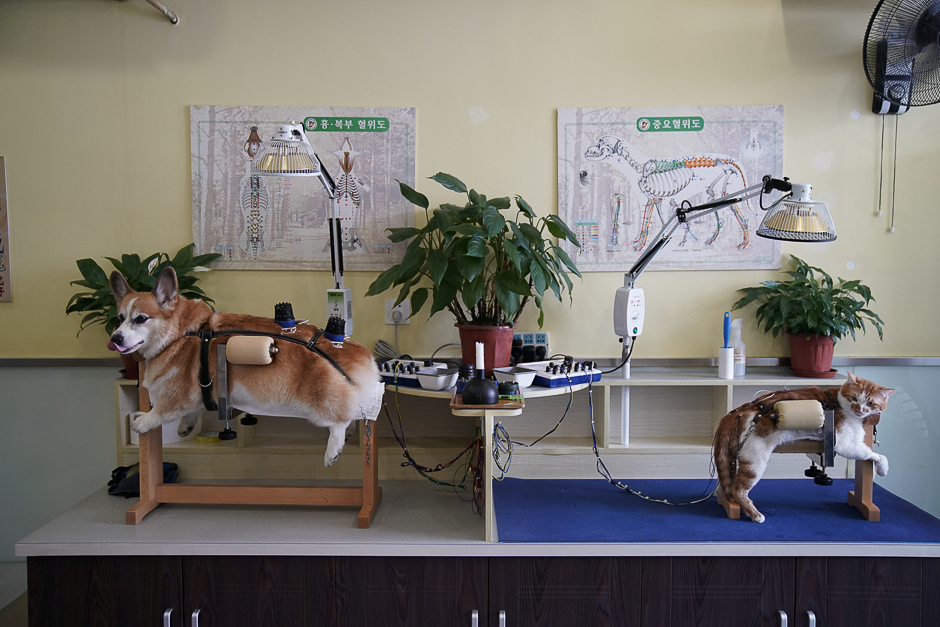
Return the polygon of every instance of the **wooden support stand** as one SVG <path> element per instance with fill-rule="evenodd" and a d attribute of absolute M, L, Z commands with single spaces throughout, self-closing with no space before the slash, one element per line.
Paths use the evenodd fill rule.
<path fill-rule="evenodd" d="M 151 511 L 163 503 L 234 504 L 265 505 L 323 505 L 360 507 L 357 522 L 360 529 L 369 528 L 382 496 L 382 489 L 378 484 L 378 437 L 374 421 L 363 420 L 361 444 L 363 463 L 363 486 L 286 486 L 163 484 L 163 464 L 162 427 L 139 434 L 140 501 L 126 511 L 125 522 L 129 525 L 137 524 Z M 141 408 L 150 407 L 148 391 L 142 385 L 139 390 Z M 141 380 L 143 380 L 144 366 L 141 362 Z"/>
<path fill-rule="evenodd" d="M 874 469 L 873 461 L 855 461 L 855 490 L 848 492 L 847 499 L 848 504 L 858 509 L 866 520 L 875 522 L 880 520 L 880 510 L 872 501 Z M 870 448 L 873 443 L 873 426 L 865 426 L 865 442 Z"/>
<path fill-rule="evenodd" d="M 847 503 L 859 510 L 865 520 L 875 522 L 880 521 L 880 509 L 872 502 L 874 469 L 873 461 L 855 461 L 855 490 L 848 492 Z M 790 452 L 805 453 L 818 452 L 819 443 L 807 441 L 799 441 L 777 448 L 774 452 Z M 718 502 L 725 510 L 729 519 L 740 519 L 740 507 L 738 503 L 729 500 L 719 485 L 716 495 Z M 870 447 L 873 442 L 873 427 L 865 426 L 865 441 Z M 816 446 L 816 450 L 809 449 Z"/>

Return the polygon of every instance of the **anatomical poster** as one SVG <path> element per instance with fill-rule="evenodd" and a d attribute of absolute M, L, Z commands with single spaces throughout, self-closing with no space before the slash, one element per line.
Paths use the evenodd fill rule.
<path fill-rule="evenodd" d="M 764 175 L 783 176 L 783 106 L 729 106 L 721 107 L 655 107 L 558 109 L 558 213 L 580 238 L 581 250 L 565 245 L 581 271 L 627 271 L 644 251 L 655 245 L 662 230 L 679 207 L 697 206 L 741 191 L 760 183 Z M 781 267 L 780 242 L 755 236 L 763 214 L 760 195 L 680 224 L 669 242 L 658 252 L 648 270 L 772 269 Z M 771 202 L 763 198 L 765 208 Z"/>
<path fill-rule="evenodd" d="M 413 187 L 415 178 L 415 108 L 221 106 L 191 106 L 192 224 L 196 254 L 217 253 L 223 255 L 212 267 L 232 269 L 331 269 L 329 218 L 339 219 L 344 270 L 381 271 L 402 260 L 407 243 L 390 243 L 385 228 L 414 226 L 415 207 L 401 196 L 397 179 Z M 336 198 L 331 200 L 318 177 L 259 175 L 251 169 L 255 149 L 275 136 L 279 126 L 289 123 L 301 125 L 305 136 L 336 185 Z"/>
<path fill-rule="evenodd" d="M 9 227 L 5 161 L 4 157 L 0 155 L 0 302 L 12 302 L 10 258 Z"/>

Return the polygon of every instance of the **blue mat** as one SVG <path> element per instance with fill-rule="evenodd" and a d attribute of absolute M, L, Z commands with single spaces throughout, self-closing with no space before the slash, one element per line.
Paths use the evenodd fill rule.
<path fill-rule="evenodd" d="M 493 484 L 499 542 L 536 543 L 705 543 L 710 542 L 801 543 L 814 542 L 839 543 L 940 543 L 940 520 L 875 484 L 872 499 L 881 511 L 881 522 L 866 522 L 857 510 L 846 503 L 847 491 L 854 489 L 854 480 L 835 480 L 833 487 L 818 486 L 810 479 L 763 479 L 751 492 L 751 498 L 766 517 L 764 524 L 751 523 L 750 519 L 730 520 L 714 498 L 696 505 L 673 506 L 649 502 L 616 488 L 602 479 L 578 480 L 531 480 L 508 478 Z M 708 480 L 630 480 L 621 482 L 646 495 L 675 502 L 695 500 L 710 492 Z"/>

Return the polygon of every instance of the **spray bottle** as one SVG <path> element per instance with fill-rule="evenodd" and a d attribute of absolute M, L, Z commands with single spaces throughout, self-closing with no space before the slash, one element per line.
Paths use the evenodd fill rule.
<path fill-rule="evenodd" d="M 731 323 L 731 340 L 730 345 L 734 350 L 734 366 L 733 371 L 735 377 L 744 376 L 746 363 L 746 347 L 741 337 L 743 322 L 743 318 L 736 318 Z"/>

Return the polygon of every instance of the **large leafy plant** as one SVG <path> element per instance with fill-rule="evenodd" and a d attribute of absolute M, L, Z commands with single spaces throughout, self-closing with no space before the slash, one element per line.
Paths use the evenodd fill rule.
<path fill-rule="evenodd" d="M 396 305 L 410 296 L 412 315 L 419 312 L 428 301 L 431 315 L 443 310 L 449 311 L 460 325 L 502 326 L 515 324 L 529 300 L 533 299 L 540 312 L 538 323 L 541 328 L 544 321 L 543 298 L 548 290 L 560 300 L 566 289 L 570 295 L 573 284 L 567 273 L 582 276 L 569 256 L 552 238 L 558 238 L 579 246 L 576 236 L 560 217 L 553 215 L 539 217 L 522 197 L 487 198 L 450 174 L 438 173 L 430 178 L 450 190 L 466 195 L 468 201 L 462 206 L 444 203 L 431 211 L 427 197 L 400 181 L 400 191 L 404 198 L 425 210 L 427 222 L 424 227 L 387 228 L 391 242 L 410 241 L 402 262 L 382 273 L 369 287 L 367 295 L 376 295 L 400 285 Z M 503 213 L 515 207 L 515 216 L 510 219 Z"/>
<path fill-rule="evenodd" d="M 787 272 L 793 279 L 789 281 L 765 281 L 760 286 L 738 289 L 746 295 L 734 304 L 733 309 L 741 309 L 756 301 L 761 304 L 756 311 L 756 316 L 764 332 L 772 332 L 774 338 L 782 333 L 810 336 L 817 335 L 832 337 L 834 343 L 849 334 L 855 340 L 857 330 L 866 331 L 866 320 L 877 329 L 879 338 L 883 339 L 883 320 L 868 307 L 873 300 L 870 288 L 857 280 L 845 281 L 840 277 L 836 283 L 828 273 L 791 255 L 792 260 L 796 263 L 796 268 Z"/>
<path fill-rule="evenodd" d="M 133 291 L 147 292 L 152 290 L 157 278 L 166 267 L 173 267 L 177 275 L 180 293 L 183 297 L 202 300 L 211 306 L 215 303 L 196 284 L 198 279 L 190 273 L 207 270 L 205 266 L 222 256 L 216 253 L 193 256 L 194 245 L 190 244 L 180 249 L 171 259 L 165 252 L 155 253 L 143 259 L 137 254 L 122 254 L 120 259 L 106 257 L 115 269 L 124 275 Z M 85 313 L 78 333 L 92 325 L 103 324 L 109 337 L 119 325 L 117 314 L 117 307 L 109 285 L 109 276 L 95 260 L 86 257 L 76 262 L 83 279 L 70 281 L 70 285 L 84 287 L 86 291 L 77 292 L 69 299 L 65 314 L 76 312 Z"/>

